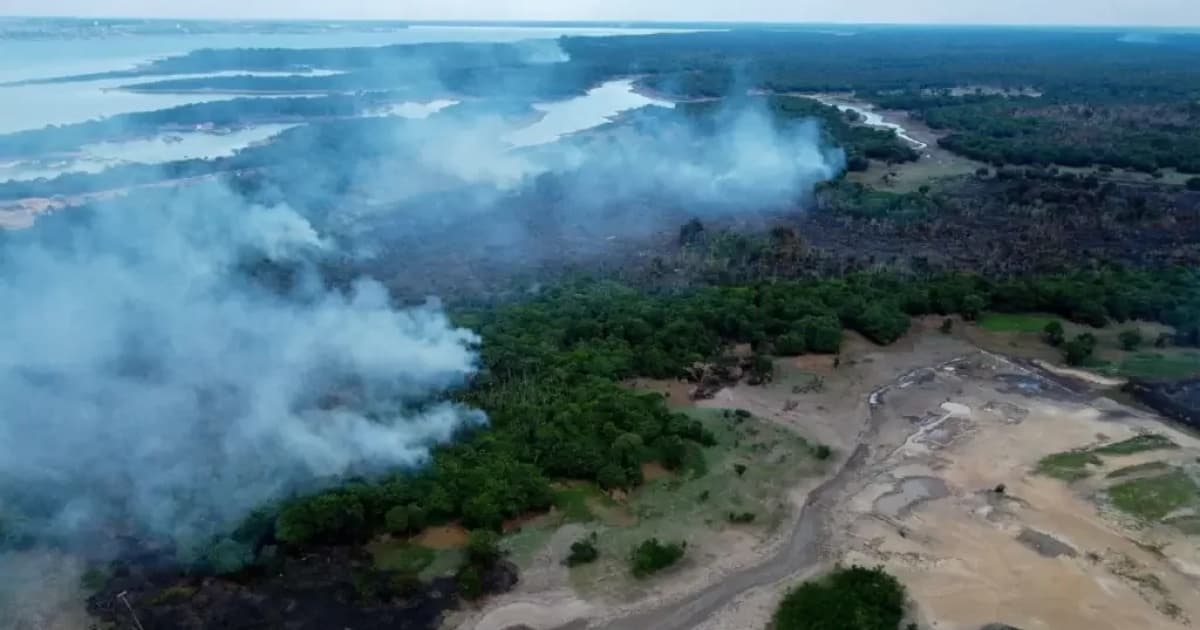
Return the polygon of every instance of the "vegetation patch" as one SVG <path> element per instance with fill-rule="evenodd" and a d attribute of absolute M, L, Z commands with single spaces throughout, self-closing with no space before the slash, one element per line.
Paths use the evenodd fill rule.
<path fill-rule="evenodd" d="M 978 320 L 978 325 L 987 331 L 999 332 L 1043 333 L 1051 322 L 1056 322 L 1060 319 L 1051 315 L 1035 314 L 987 313 Z"/>
<path fill-rule="evenodd" d="M 1110 479 L 1128 477 L 1153 472 L 1160 472 L 1169 469 L 1169 465 L 1163 462 L 1147 462 L 1145 463 L 1124 467 L 1110 472 L 1106 477 Z"/>
<path fill-rule="evenodd" d="M 1176 510 L 1194 503 L 1200 494 L 1200 489 L 1187 473 L 1178 469 L 1160 476 L 1129 480 L 1109 488 L 1108 493 L 1113 505 L 1125 512 L 1145 520 L 1156 521 Z"/>
<path fill-rule="evenodd" d="M 1159 434 L 1144 434 L 1119 442 L 1094 448 L 1090 452 L 1101 455 L 1129 455 L 1148 451 L 1179 448 L 1176 444 L 1168 438 Z"/>
<path fill-rule="evenodd" d="M 599 487 L 591 483 L 580 482 L 562 486 L 553 490 L 553 504 L 555 508 L 561 515 L 562 522 L 567 523 L 573 522 L 584 523 L 593 521 L 596 517 L 590 505 L 593 501 L 607 499 L 607 497 Z"/>
<path fill-rule="evenodd" d="M 1119 373 L 1125 376 L 1154 380 L 1176 380 L 1188 378 L 1200 374 L 1200 353 L 1190 352 L 1174 353 L 1144 352 L 1131 355 L 1121 360 L 1118 365 Z"/>
<path fill-rule="evenodd" d="M 897 630 L 904 615 L 905 590 L 898 580 L 880 568 L 869 569 L 857 566 L 840 568 L 822 579 L 806 582 L 787 593 L 774 616 L 771 630 Z"/>
<path fill-rule="evenodd" d="M 1100 466 L 1104 462 L 1091 451 L 1071 451 L 1047 456 L 1040 460 L 1036 469 L 1037 474 L 1045 475 L 1067 481 L 1075 481 L 1089 477 L 1092 473 L 1087 466 Z"/>
<path fill-rule="evenodd" d="M 686 552 L 687 542 L 661 542 L 657 539 L 651 538 L 634 548 L 630 556 L 630 566 L 632 574 L 638 578 L 644 578 L 659 572 L 674 565 L 682 559 Z"/>
<path fill-rule="evenodd" d="M 593 532 L 587 536 L 571 544 L 570 553 L 565 561 L 566 565 L 572 567 L 593 562 L 599 557 L 599 552 L 597 548 L 597 534 Z"/>
<path fill-rule="evenodd" d="M 633 516 L 625 523 L 599 518 L 610 527 L 599 528 L 595 544 L 601 554 L 596 562 L 576 566 L 571 572 L 572 584 L 583 593 L 593 593 L 598 588 L 633 588 L 632 584 L 621 581 L 630 571 L 624 561 L 638 545 L 651 538 L 662 540 L 684 540 L 701 550 L 708 539 L 727 528 L 736 527 L 754 531 L 771 531 L 782 523 L 787 511 L 780 504 L 780 496 L 803 478 L 819 474 L 828 465 L 818 458 L 819 447 L 788 430 L 745 413 L 708 409 L 691 409 L 688 416 L 699 420 L 715 437 L 716 445 L 695 451 L 696 464 L 686 466 L 672 476 L 648 482 L 614 502 L 614 508 Z M 512 543 L 514 547 L 526 545 L 533 532 L 521 532 Z M 738 464 L 745 467 L 738 476 Z M 539 538 L 544 543 L 549 536 Z"/>
<path fill-rule="evenodd" d="M 383 570 L 415 575 L 420 573 L 431 565 L 437 555 L 437 551 L 424 546 L 406 541 L 394 540 L 382 540 L 371 543 L 367 548 L 372 555 L 376 567 Z"/>

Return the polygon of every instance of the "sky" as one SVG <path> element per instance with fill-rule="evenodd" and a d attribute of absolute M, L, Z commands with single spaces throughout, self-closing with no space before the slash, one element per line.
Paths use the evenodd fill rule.
<path fill-rule="evenodd" d="M 455 20 L 587 20 L 734 21 L 1029 24 L 1200 26 L 1200 0 L 553 0 L 0 0 L 0 15 L 76 16 L 97 17 L 354 19 Z"/>

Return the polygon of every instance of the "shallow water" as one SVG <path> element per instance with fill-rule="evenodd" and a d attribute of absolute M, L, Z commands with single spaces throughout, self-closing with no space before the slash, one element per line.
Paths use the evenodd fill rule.
<path fill-rule="evenodd" d="M 161 58 L 203 48 L 311 48 L 373 46 L 443 42 L 512 42 L 533 39 L 548 39 L 566 35 L 587 36 L 646 34 L 663 31 L 648 29 L 505 27 L 415 27 L 409 29 L 370 31 L 338 31 L 301 33 L 144 35 L 82 39 L 0 40 L 0 83 L 127 69 Z M 114 89 L 136 81 L 126 80 L 85 81 L 59 84 L 11 86 L 0 87 L 0 133 L 74 123 L 124 113 L 150 111 L 191 103 L 226 100 L 235 96 L 230 94 L 137 94 Z M 155 80 L 181 78 L 204 75 L 155 76 Z M 243 71 L 224 74 L 251 74 Z"/>
<path fill-rule="evenodd" d="M 632 80 L 618 80 L 605 83 L 588 91 L 585 95 L 562 101 L 535 104 L 534 108 L 544 115 L 539 121 L 510 133 L 502 139 L 513 147 L 529 147 L 553 142 L 564 136 L 599 126 L 609 121 L 615 116 L 623 112 L 647 106 L 674 107 L 672 103 L 653 99 L 634 92 Z"/>
<path fill-rule="evenodd" d="M 270 124 L 235 130 L 227 133 L 198 131 L 161 134 L 154 137 L 118 142 L 107 142 L 85 145 L 71 157 L 0 163 L 0 181 L 52 178 L 61 174 L 77 172 L 94 173 L 109 167 L 130 163 L 159 163 L 196 158 L 205 159 L 230 156 L 240 149 L 266 140 L 293 126 L 285 124 Z"/>

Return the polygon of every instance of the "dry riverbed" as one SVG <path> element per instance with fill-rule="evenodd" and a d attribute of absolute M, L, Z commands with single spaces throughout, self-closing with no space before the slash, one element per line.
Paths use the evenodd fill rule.
<path fill-rule="evenodd" d="M 883 565 L 906 584 L 920 626 L 949 630 L 973 630 L 990 623 L 1003 623 L 1028 630 L 1093 630 L 1133 628 L 1184 628 L 1200 619 L 1200 603 L 1192 597 L 1200 577 L 1200 556 L 1190 535 L 1197 506 L 1179 509 L 1152 523 L 1113 506 L 1114 485 L 1126 479 L 1137 481 L 1195 460 L 1200 442 L 1148 414 L 1064 385 L 1051 375 L 976 348 L 960 338 L 936 333 L 922 320 L 917 331 L 890 348 L 879 348 L 852 336 L 837 368 L 828 356 L 780 360 L 776 382 L 766 387 L 737 386 L 722 391 L 699 407 L 747 409 L 765 421 L 836 449 L 834 463 L 820 478 L 802 477 L 779 493 L 787 512 L 779 527 L 748 544 L 702 536 L 694 559 L 664 576 L 627 588 L 632 579 L 611 573 L 608 589 L 584 590 L 564 567 L 556 579 L 539 579 L 469 615 L 456 618 L 449 627 L 502 629 L 523 625 L 530 628 L 663 628 L 723 630 L 765 627 L 780 596 L 790 586 L 839 562 Z M 1045 474 L 1038 467 L 1048 455 L 1110 445 L 1151 433 L 1176 445 L 1171 450 L 1103 456 L 1084 479 L 1069 481 Z M 582 529 L 551 537 L 551 563 Z"/>

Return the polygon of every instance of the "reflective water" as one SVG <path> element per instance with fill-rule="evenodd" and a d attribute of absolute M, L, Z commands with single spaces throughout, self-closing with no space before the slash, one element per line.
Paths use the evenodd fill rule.
<path fill-rule="evenodd" d="M 228 132 L 196 131 L 162 134 L 154 137 L 120 142 L 106 142 L 86 145 L 72 156 L 35 160 L 0 162 L 0 181 L 51 178 L 61 174 L 78 172 L 95 173 L 112 166 L 129 163 L 155 163 L 198 158 L 213 158 L 233 155 L 239 149 L 267 140 L 294 125 L 274 124 L 257 126 Z"/>
<path fill-rule="evenodd" d="M 310 48 L 374 46 L 439 42 L 507 42 L 572 35 L 595 36 L 661 32 L 656 30 L 630 29 L 508 27 L 418 27 L 380 32 L 320 32 L 308 33 L 148 35 L 91 39 L 0 40 L 0 83 L 127 69 L 160 58 L 202 48 Z M 55 84 L 0 87 L 0 133 L 80 122 L 123 113 L 149 111 L 185 104 L 230 99 L 234 94 L 136 94 L 113 89 L 132 81 L 123 79 Z"/>
<path fill-rule="evenodd" d="M 564 136 L 604 124 L 622 112 L 647 106 L 673 107 L 672 103 L 649 98 L 634 91 L 632 80 L 619 80 L 605 83 L 588 91 L 585 95 L 563 101 L 534 104 L 535 109 L 543 113 L 542 118 L 537 122 L 507 134 L 503 139 L 515 147 L 527 147 L 553 142 Z"/>

